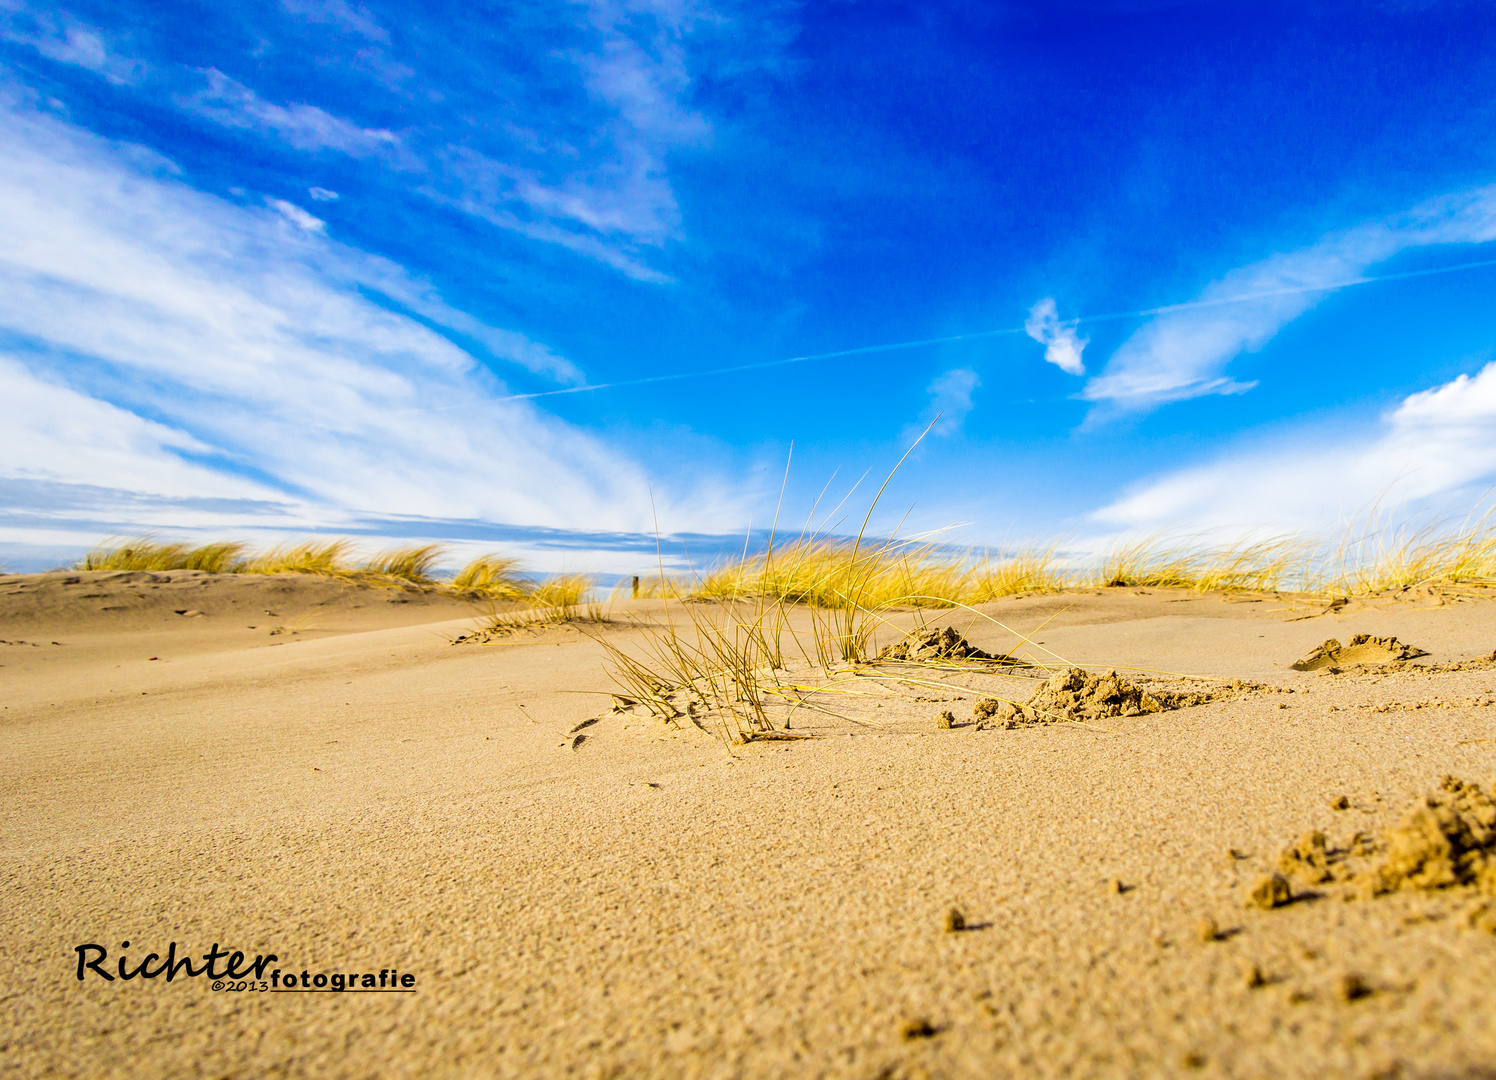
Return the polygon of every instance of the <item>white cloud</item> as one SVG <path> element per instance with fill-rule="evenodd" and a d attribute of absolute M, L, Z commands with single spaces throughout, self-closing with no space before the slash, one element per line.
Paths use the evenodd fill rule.
<path fill-rule="evenodd" d="M 326 223 L 299 207 L 285 200 L 267 197 L 266 204 L 278 212 L 294 225 L 307 231 L 320 233 L 325 231 Z"/>
<path fill-rule="evenodd" d="M 566 529 L 652 531 L 648 478 L 618 450 L 523 403 L 495 401 L 505 387 L 467 353 L 422 323 L 367 299 L 365 290 L 381 291 L 399 305 L 538 365 L 570 366 L 539 344 L 453 310 L 428 286 L 394 266 L 290 225 L 276 212 L 227 203 L 129 163 L 117 148 L 50 118 L 0 107 L 0 327 L 16 342 L 0 372 L 15 423 L 0 448 L 0 475 L 182 495 L 280 498 L 328 521 L 354 514 L 484 520 Z M 677 501 L 656 490 L 662 528 L 719 531 L 743 520 L 733 493 L 703 491 Z"/>
<path fill-rule="evenodd" d="M 1083 398 L 1126 410 L 1146 410 L 1168 402 L 1206 395 L 1242 392 L 1256 384 L 1236 382 L 1225 374 L 1226 365 L 1241 352 L 1260 349 L 1284 326 L 1328 294 L 1326 287 L 1355 280 L 1369 268 L 1410 248 L 1447 243 L 1480 243 L 1496 239 L 1496 186 L 1428 201 L 1400 215 L 1327 236 L 1313 246 L 1234 270 L 1206 289 L 1196 303 L 1162 313 L 1130 337 L 1110 358 L 1104 370 L 1085 386 Z M 1254 297 L 1246 302 L 1229 302 L 1238 297 Z"/>
<path fill-rule="evenodd" d="M 938 436 L 955 434 L 960 431 L 966 418 L 974 407 L 972 395 L 982 382 L 976 372 L 968 368 L 950 369 L 937 377 L 926 387 L 930 400 L 917 425 L 910 425 L 901 435 L 901 442 L 909 444 L 934 421 L 934 425 L 929 434 Z"/>
<path fill-rule="evenodd" d="M 223 125 L 277 136 L 298 150 L 336 150 L 358 158 L 388 152 L 398 147 L 399 140 L 391 131 L 380 129 L 366 129 L 314 106 L 295 103 L 283 107 L 260 99 L 253 91 L 214 68 L 202 70 L 208 85 L 198 93 L 177 99 L 182 108 Z"/>
<path fill-rule="evenodd" d="M 591 228 L 578 229 L 574 226 L 612 221 L 620 227 L 632 219 L 648 218 L 641 200 L 621 200 L 613 217 L 575 190 L 568 196 L 543 184 L 534 173 L 500 162 L 469 149 L 453 147 L 446 151 L 442 160 L 444 180 L 423 186 L 420 193 L 499 227 L 548 243 L 553 243 L 617 269 L 633 279 L 661 284 L 672 280 Z M 648 231 L 659 232 L 652 224 Z"/>
<path fill-rule="evenodd" d="M 1034 305 L 1025 324 L 1025 332 L 1035 341 L 1045 345 L 1044 359 L 1070 374 L 1079 376 L 1086 373 L 1081 354 L 1089 340 L 1077 335 L 1073 326 L 1062 324 L 1058 318 L 1056 303 L 1053 298 L 1044 298 Z"/>
<path fill-rule="evenodd" d="M 145 73 L 145 65 L 110 48 L 102 30 L 80 22 L 64 14 L 60 16 L 45 13 L 34 16 L 29 32 L 18 29 L 14 17 L 6 21 L 11 24 L 0 30 L 0 37 L 35 48 L 41 55 L 58 62 L 80 66 L 95 73 L 116 84 L 136 83 Z"/>
<path fill-rule="evenodd" d="M 308 189 L 308 195 L 315 201 L 325 202 L 338 200 L 340 196 L 338 192 L 315 186 Z"/>
<path fill-rule="evenodd" d="M 195 463 L 180 455 L 207 455 L 213 448 L 182 431 L 139 416 L 39 376 L 15 358 L 0 353 L 0 426 L 7 435 L 0 472 L 21 479 L 85 483 L 178 498 L 212 491 L 217 497 L 267 499 L 281 494 L 252 481 Z"/>
<path fill-rule="evenodd" d="M 1132 531 L 1177 530 L 1228 533 L 1251 530 L 1312 531 L 1364 516 L 1376 504 L 1458 510 L 1468 508 L 1496 475 L 1496 364 L 1488 364 L 1474 376 L 1463 375 L 1439 387 L 1411 395 L 1382 419 L 1378 429 L 1330 443 L 1308 430 L 1278 437 L 1276 449 L 1244 452 L 1158 478 L 1091 515 L 1095 522 Z"/>
<path fill-rule="evenodd" d="M 333 24 L 348 32 L 356 34 L 376 42 L 389 42 L 389 34 L 363 5 L 355 7 L 344 0 L 282 0 L 282 7 L 289 13 L 312 23 Z"/>
<path fill-rule="evenodd" d="M 538 133 L 527 133 L 528 152 L 506 161 L 472 146 L 451 144 L 440 152 L 432 180 L 421 188 L 423 194 L 501 227 L 543 242 L 557 244 L 612 267 L 637 280 L 662 283 L 672 280 L 639 255 L 641 245 L 657 248 L 682 236 L 681 212 L 668 174 L 667 156 L 677 148 L 705 143 L 712 136 L 708 120 L 685 105 L 692 83 L 683 40 L 697 21 L 711 21 L 688 5 L 602 2 L 589 3 L 584 10 L 595 37 L 589 48 L 566 54 L 592 103 L 593 115 L 579 118 L 592 130 L 588 146 L 578 146 L 568 137 L 550 143 Z"/>

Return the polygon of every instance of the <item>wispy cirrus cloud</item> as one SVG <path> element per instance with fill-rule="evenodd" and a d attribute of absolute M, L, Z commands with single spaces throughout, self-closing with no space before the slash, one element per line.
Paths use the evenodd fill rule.
<path fill-rule="evenodd" d="M 961 432 L 967 417 L 974 408 L 973 394 L 981 385 L 981 379 L 975 371 L 969 368 L 954 368 L 941 373 L 925 388 L 930 400 L 921 413 L 918 422 L 907 426 L 900 434 L 899 442 L 907 446 L 928 429 L 931 436 L 950 436 Z"/>
<path fill-rule="evenodd" d="M 281 0 L 281 7 L 289 13 L 308 22 L 331 24 L 346 32 L 358 35 L 371 41 L 384 44 L 390 41 L 389 33 L 363 5 L 353 5 L 344 0 Z"/>
<path fill-rule="evenodd" d="M 524 403 L 499 401 L 504 385 L 430 322 L 508 351 L 516 362 L 567 368 L 546 346 L 453 310 L 427 285 L 390 263 L 343 246 L 291 222 L 276 210 L 235 205 L 140 168 L 119 147 L 9 102 L 0 111 L 0 398 L 6 402 L 7 437 L 0 452 L 0 476 L 79 487 L 96 484 L 172 497 L 235 497 L 295 505 L 302 521 L 373 514 L 641 532 L 654 528 L 648 479 L 615 448 Z M 741 518 L 733 494 L 702 492 L 683 502 L 656 491 L 662 527 L 736 525 Z"/>
<path fill-rule="evenodd" d="M 1241 393 L 1256 385 L 1239 382 L 1226 373 L 1227 364 L 1241 353 L 1260 349 L 1285 325 L 1311 308 L 1338 285 L 1352 283 L 1373 266 L 1409 249 L 1439 244 L 1482 243 L 1496 239 L 1496 186 L 1426 201 L 1401 214 L 1330 235 L 1308 248 L 1280 255 L 1234 270 L 1204 290 L 1193 306 L 1159 315 L 1131 336 L 1086 385 L 1081 396 L 1115 411 L 1136 412 L 1203 395 Z"/>
<path fill-rule="evenodd" d="M 84 68 L 118 85 L 138 82 L 144 75 L 148 67 L 141 61 L 125 54 L 113 46 L 104 30 L 80 21 L 65 13 L 36 12 L 23 9 L 19 12 L 0 12 L 0 37 L 34 48 L 37 52 L 51 60 Z"/>
<path fill-rule="evenodd" d="M 320 233 L 325 232 L 326 222 L 318 218 L 296 205 L 286 200 L 274 198 L 266 198 L 266 204 L 279 213 L 294 225 L 307 231 Z"/>
<path fill-rule="evenodd" d="M 365 127 L 309 101 L 278 104 L 214 67 L 198 74 L 207 85 L 175 98 L 180 108 L 225 126 L 253 132 L 303 152 L 334 151 L 362 158 L 383 157 L 396 167 L 421 177 L 413 190 L 444 205 L 540 243 L 562 247 L 640 281 L 663 283 L 673 278 L 650 262 L 664 246 L 683 237 L 680 209 L 669 174 L 668 156 L 680 147 L 701 145 L 711 138 L 710 123 L 686 104 L 693 85 L 684 42 L 695 26 L 713 22 L 707 10 L 667 4 L 602 2 L 563 8 L 556 31 L 574 42 L 567 48 L 541 50 L 523 60 L 571 99 L 570 109 L 558 111 L 553 101 L 527 108 L 525 81 L 517 83 L 517 105 L 527 127 L 502 114 L 477 124 L 447 125 L 429 118 L 398 135 L 384 128 Z M 400 66 L 400 50 L 368 11 L 339 0 L 284 0 L 283 8 L 298 20 L 328 25 L 368 41 L 381 70 Z M 454 92 L 472 102 L 476 87 L 456 86 Z"/>
<path fill-rule="evenodd" d="M 201 73 L 208 85 L 194 93 L 178 96 L 177 103 L 183 109 L 225 126 L 277 137 L 296 149 L 310 151 L 330 150 L 361 157 L 391 152 L 400 145 L 398 137 L 388 130 L 365 128 L 316 106 L 300 103 L 278 105 L 260 98 L 254 91 L 214 68 L 206 68 Z"/>
<path fill-rule="evenodd" d="M 705 144 L 712 136 L 709 122 L 686 104 L 693 83 L 684 42 L 696 24 L 713 21 L 709 12 L 686 5 L 600 2 L 579 7 L 588 41 L 561 54 L 585 96 L 586 106 L 579 111 L 591 133 L 585 148 L 570 138 L 546 138 L 535 132 L 502 155 L 487 147 L 455 142 L 441 148 L 423 193 L 499 227 L 566 248 L 610 266 L 637 280 L 664 284 L 672 277 L 652 265 L 645 252 L 682 238 L 681 211 L 669 176 L 668 157 L 679 148 Z"/>
<path fill-rule="evenodd" d="M 576 225 L 610 220 L 607 210 L 578 191 L 566 193 L 546 186 L 535 174 L 462 147 L 448 148 L 442 155 L 443 167 L 432 181 L 419 189 L 424 195 L 498 227 L 546 243 L 555 244 L 616 269 L 632 279 L 663 284 L 672 278 L 648 265 L 636 253 L 632 235 L 624 237 L 623 245 L 597 228 L 580 228 Z M 610 199 L 625 219 L 648 214 L 639 201 Z"/>

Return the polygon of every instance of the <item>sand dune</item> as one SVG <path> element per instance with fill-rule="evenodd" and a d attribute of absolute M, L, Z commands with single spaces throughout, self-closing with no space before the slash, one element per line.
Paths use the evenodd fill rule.
<path fill-rule="evenodd" d="M 973 689 L 1003 677 L 1031 694 L 1039 680 L 941 669 L 918 694 L 876 683 L 796 714 L 794 729 L 817 738 L 728 748 L 700 729 L 613 710 L 601 646 L 571 626 L 454 646 L 474 610 L 434 591 L 375 589 L 318 578 L 177 573 L 0 577 L 0 784 L 5 792 L 4 1071 L 17 1076 L 1158 1076 L 1493 1076 L 1496 935 L 1470 922 L 1483 901 L 1476 885 L 1365 896 L 1348 881 L 1292 882 L 1296 902 L 1263 911 L 1248 896 L 1296 837 L 1320 828 L 1333 848 L 1380 835 L 1448 774 L 1493 786 L 1496 752 L 1496 603 L 1428 593 L 1326 608 L 1304 601 L 1120 589 L 1004 600 L 981 609 L 1028 640 L 967 614 L 925 613 L 991 653 L 1122 669 L 1124 677 L 1240 687 L 1198 706 L 1100 720 L 978 730 Z M 263 972 L 414 975 L 411 993 L 214 992 L 211 977 L 77 979 L 78 945 L 96 944 L 130 969 L 176 942 L 177 957 L 221 949 L 277 958 Z M 1429 655 L 1335 675 L 1290 667 L 1325 640 L 1393 636 Z M 627 649 L 639 633 L 619 609 L 594 632 Z M 968 929 L 946 931 L 953 906 Z"/>

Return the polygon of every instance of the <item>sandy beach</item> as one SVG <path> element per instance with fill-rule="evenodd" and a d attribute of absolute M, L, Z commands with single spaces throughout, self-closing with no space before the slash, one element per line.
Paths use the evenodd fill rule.
<path fill-rule="evenodd" d="M 1241 682 L 1247 689 L 1192 707 L 1102 721 L 978 728 L 962 671 L 936 671 L 928 693 L 882 693 L 804 714 L 800 739 L 729 747 L 705 731 L 615 710 L 598 636 L 626 649 L 663 602 L 616 603 L 609 623 L 514 633 L 485 644 L 451 643 L 475 624 L 472 606 L 430 591 L 378 589 L 308 576 L 60 573 L 0 579 L 3 684 L 0 767 L 5 798 L 4 1073 L 16 1076 L 624 1077 L 1305 1076 L 1483 1077 L 1496 1059 L 1496 936 L 1472 924 L 1481 896 L 1468 887 L 1361 895 L 1348 882 L 1293 883 L 1293 903 L 1258 909 L 1248 894 L 1300 834 L 1323 829 L 1332 849 L 1384 831 L 1449 774 L 1491 788 L 1496 760 L 1496 604 L 1428 591 L 1343 605 L 1129 588 L 1006 599 L 981 609 L 1029 642 L 969 613 L 925 612 L 988 651 L 1048 652 L 1074 663 Z M 260 972 L 414 975 L 407 993 L 213 991 L 210 975 L 119 979 L 171 945 L 199 965 L 212 948 L 274 958 Z M 1325 639 L 1392 634 L 1427 657 L 1331 675 L 1289 667 Z M 82 945 L 108 951 L 79 981 Z"/>

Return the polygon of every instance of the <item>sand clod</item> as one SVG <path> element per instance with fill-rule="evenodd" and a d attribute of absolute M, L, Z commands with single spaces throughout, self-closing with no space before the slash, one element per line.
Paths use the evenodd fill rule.
<path fill-rule="evenodd" d="M 1496 904 L 1486 903 L 1481 903 L 1470 909 L 1466 914 L 1466 922 L 1468 926 L 1476 930 L 1496 934 Z"/>
<path fill-rule="evenodd" d="M 909 1041 L 926 1038 L 931 1038 L 939 1033 L 939 1029 L 927 1017 L 917 1017 L 905 1021 L 901 1026 L 901 1034 L 904 1040 Z"/>
<path fill-rule="evenodd" d="M 1337 980 L 1335 988 L 1336 997 L 1343 1002 L 1352 1002 L 1370 996 L 1374 993 L 1374 989 L 1364 977 L 1355 973 L 1346 973 Z"/>
<path fill-rule="evenodd" d="M 1025 705 L 989 699 L 978 703 L 973 714 L 980 724 L 992 719 L 1010 729 L 1027 724 L 1088 721 L 1145 715 L 1200 704 L 1213 698 L 1208 692 L 1188 694 L 1146 690 L 1121 678 L 1114 669 L 1098 675 L 1079 668 L 1071 668 L 1052 676 Z"/>
<path fill-rule="evenodd" d="M 1381 666 L 1405 661 L 1428 655 L 1425 650 L 1402 643 L 1395 637 L 1378 637 L 1359 633 L 1352 637 L 1345 647 L 1336 639 L 1329 639 L 1292 665 L 1293 671 L 1317 671 L 1332 675 L 1350 669 Z"/>
<path fill-rule="evenodd" d="M 920 627 L 910 631 L 899 641 L 883 649 L 876 658 L 880 660 L 897 660 L 919 662 L 972 659 L 987 660 L 1002 659 L 972 646 L 954 627 L 947 626 L 942 628 Z"/>
<path fill-rule="evenodd" d="M 1289 903 L 1292 899 L 1292 889 L 1287 879 L 1280 874 L 1275 873 L 1260 879 L 1250 892 L 1249 897 L 1251 904 L 1264 909 L 1272 909 Z"/>
<path fill-rule="evenodd" d="M 1439 792 L 1425 797 L 1385 834 L 1386 862 L 1370 871 L 1367 881 L 1373 894 L 1408 889 L 1438 889 L 1470 884 L 1489 894 L 1496 895 L 1496 801 L 1478 785 L 1446 775 Z"/>
<path fill-rule="evenodd" d="M 1286 874 L 1297 877 L 1312 885 L 1330 880 L 1332 875 L 1329 865 L 1329 854 L 1325 834 L 1318 830 L 1312 830 L 1302 835 L 1293 845 L 1283 851 L 1279 859 L 1279 868 Z"/>

